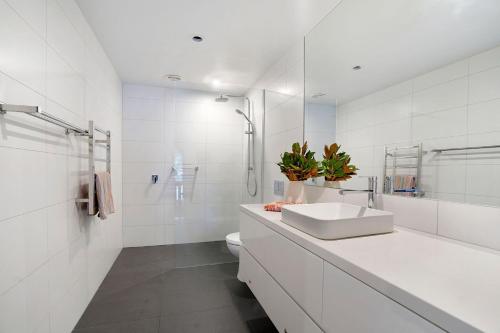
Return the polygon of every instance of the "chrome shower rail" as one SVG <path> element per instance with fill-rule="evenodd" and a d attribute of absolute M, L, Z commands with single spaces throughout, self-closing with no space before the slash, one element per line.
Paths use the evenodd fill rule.
<path fill-rule="evenodd" d="M 430 152 L 439 153 L 451 151 L 473 150 L 483 149 L 500 148 L 500 145 L 488 145 L 484 146 L 478 146 L 464 147 L 452 148 L 434 149 Z"/>
<path fill-rule="evenodd" d="M 89 171 L 88 180 L 88 197 L 76 199 L 76 203 L 87 203 L 88 215 L 94 215 L 95 207 L 94 196 L 95 198 L 95 144 L 104 144 L 106 148 L 106 171 L 111 173 L 111 132 L 102 129 L 98 127 L 94 126 L 94 122 L 90 119 L 88 129 L 85 129 L 42 111 L 36 106 L 4 104 L 0 104 L 0 114 L 5 114 L 9 112 L 18 113 L 23 113 L 50 123 L 65 129 L 67 135 L 72 134 L 79 136 L 86 136 L 88 139 L 88 167 Z M 106 139 L 102 140 L 95 139 L 94 131 L 106 135 Z"/>

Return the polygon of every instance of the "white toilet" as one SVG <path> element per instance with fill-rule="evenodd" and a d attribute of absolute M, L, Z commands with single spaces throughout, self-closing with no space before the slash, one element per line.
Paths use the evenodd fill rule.
<path fill-rule="evenodd" d="M 239 232 L 235 232 L 235 233 L 228 234 L 226 237 L 227 246 L 230 252 L 235 256 L 239 258 L 239 251 L 241 244 L 240 238 L 240 234 Z"/>

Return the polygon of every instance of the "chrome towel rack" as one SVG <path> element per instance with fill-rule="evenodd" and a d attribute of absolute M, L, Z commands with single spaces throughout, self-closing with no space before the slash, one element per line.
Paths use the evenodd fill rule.
<path fill-rule="evenodd" d="M 430 152 L 439 153 L 451 151 L 473 150 L 484 149 L 500 148 L 500 145 L 487 145 L 483 146 L 476 146 L 464 147 L 452 148 L 434 149 Z"/>
<path fill-rule="evenodd" d="M 66 135 L 73 134 L 76 136 L 86 136 L 88 140 L 88 167 L 89 171 L 88 180 L 88 198 L 80 198 L 76 199 L 76 203 L 87 203 L 88 215 L 95 215 L 95 204 L 94 200 L 95 194 L 95 149 L 96 145 L 101 144 L 105 145 L 106 149 L 106 171 L 111 173 L 111 132 L 102 129 L 94 125 L 94 121 L 90 120 L 88 123 L 88 129 L 85 129 L 61 119 L 43 111 L 37 106 L 18 105 L 8 104 L 0 104 L 0 114 L 13 113 L 23 113 L 50 123 L 65 129 Z M 105 135 L 106 139 L 95 139 L 95 133 L 98 132 Z"/>
<path fill-rule="evenodd" d="M 405 195 L 420 196 L 424 195 L 420 189 L 421 173 L 423 149 L 421 144 L 403 147 L 385 147 L 384 156 L 384 193 L 388 194 L 401 193 L 405 193 Z M 403 176 L 413 176 L 414 181 L 413 186 L 400 188 L 395 185 L 397 178 Z M 398 170 L 405 170 L 405 174 L 403 175 L 398 174 Z M 408 170 L 412 171 L 408 175 Z"/>

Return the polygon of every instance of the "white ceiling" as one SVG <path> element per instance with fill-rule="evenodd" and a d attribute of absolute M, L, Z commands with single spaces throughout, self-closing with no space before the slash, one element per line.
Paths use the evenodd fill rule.
<path fill-rule="evenodd" d="M 327 95 L 313 100 L 317 103 L 336 101 L 340 104 L 376 91 L 500 45 L 500 0 L 379 0 L 375 1 L 361 0 L 349 0 L 342 3 L 306 36 L 306 97 L 322 92 Z M 359 71 L 351 70 L 356 64 L 364 67 Z"/>
<path fill-rule="evenodd" d="M 76 0 L 124 82 L 169 86 L 173 83 L 162 77 L 166 74 L 180 74 L 183 79 L 176 87 L 220 91 L 228 93 L 243 93 L 290 47 L 304 35 L 332 9 L 337 0 Z M 201 43 L 194 43 L 190 38 L 198 34 L 206 39 Z M 216 80 L 220 82 L 220 87 L 213 86 Z"/>

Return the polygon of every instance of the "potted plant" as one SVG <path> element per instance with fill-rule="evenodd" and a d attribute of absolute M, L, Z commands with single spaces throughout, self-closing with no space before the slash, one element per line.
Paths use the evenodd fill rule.
<path fill-rule="evenodd" d="M 302 146 L 297 142 L 292 145 L 292 151 L 281 154 L 281 162 L 277 163 L 280 168 L 281 173 L 285 174 L 289 181 L 285 197 L 286 202 L 301 203 L 305 202 L 304 189 L 304 181 L 310 178 L 318 176 L 319 170 L 319 166 L 314 157 L 314 152 L 309 151 L 308 148 L 307 141 Z"/>
<path fill-rule="evenodd" d="M 325 177 L 325 185 L 329 187 L 340 188 L 340 181 L 344 181 L 351 178 L 356 175 L 357 167 L 354 165 L 350 164 L 351 156 L 344 152 L 339 152 L 340 146 L 334 143 L 329 146 L 325 145 L 323 159 L 321 163 L 320 174 Z"/>

